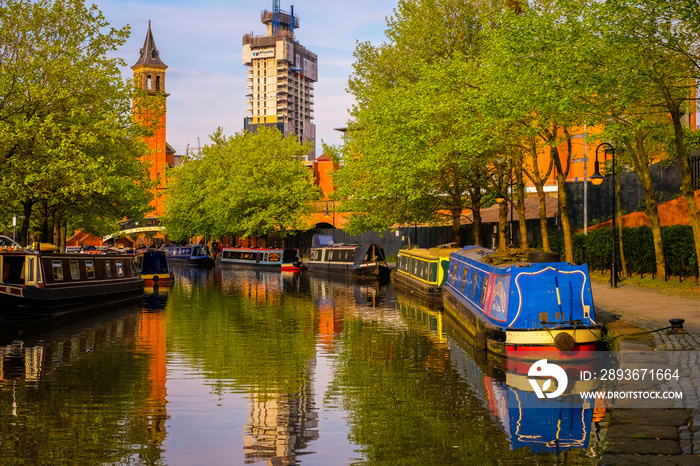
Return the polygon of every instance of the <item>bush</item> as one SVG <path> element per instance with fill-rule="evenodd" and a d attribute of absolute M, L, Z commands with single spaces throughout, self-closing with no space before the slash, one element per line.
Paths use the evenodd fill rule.
<path fill-rule="evenodd" d="M 681 278 L 695 276 L 697 270 L 696 266 L 697 260 L 692 230 L 690 226 L 679 225 L 675 226 L 662 227 L 662 241 L 666 262 L 667 275 Z M 590 270 L 609 270 L 612 254 L 612 234 L 611 227 L 589 230 L 588 235 L 578 234 L 573 236 L 574 258 L 575 263 L 588 263 Z M 644 226 L 635 228 L 623 228 L 623 242 L 628 273 L 641 275 L 652 274 L 656 273 L 654 248 L 652 233 L 649 227 Z M 616 244 L 616 258 L 620 261 L 619 251 Z"/>

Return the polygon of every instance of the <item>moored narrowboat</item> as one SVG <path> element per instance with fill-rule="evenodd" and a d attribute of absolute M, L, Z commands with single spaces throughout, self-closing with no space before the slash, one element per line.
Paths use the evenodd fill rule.
<path fill-rule="evenodd" d="M 331 236 L 313 235 L 313 245 L 310 252 L 308 268 L 309 272 L 331 275 L 341 275 L 358 278 L 389 279 L 391 270 L 386 262 L 383 250 L 378 244 L 352 244 L 334 243 Z"/>
<path fill-rule="evenodd" d="M 301 257 L 298 249 L 286 248 L 252 248 L 226 247 L 221 250 L 221 256 L 216 264 L 222 265 L 249 268 L 255 268 L 286 271 L 292 272 L 299 271 L 301 267 Z"/>
<path fill-rule="evenodd" d="M 74 254 L 45 251 L 43 247 L 32 250 L 15 245 L 9 247 L 4 245 L 0 252 L 0 312 L 28 316 L 37 315 L 58 315 L 126 304 L 143 299 L 144 286 L 137 267 L 134 263 L 135 256 L 124 254 Z"/>
<path fill-rule="evenodd" d="M 460 250 L 454 247 L 455 243 L 434 247 L 427 249 L 411 249 L 399 251 L 396 266 L 393 275 L 395 284 L 401 288 L 428 298 L 440 298 L 442 293 L 442 286 L 447 278 L 450 253 Z"/>
<path fill-rule="evenodd" d="M 444 286 L 443 299 L 445 308 L 455 315 L 457 319 L 474 338 L 476 347 L 505 356 L 524 356 L 545 350 L 555 352 L 584 352 L 598 350 L 602 339 L 602 328 L 596 323 L 587 265 L 578 266 L 564 262 L 538 262 L 535 256 L 528 262 L 491 265 L 484 260 L 493 250 L 475 246 L 468 246 L 450 256 L 449 273 Z"/>
<path fill-rule="evenodd" d="M 162 250 L 147 248 L 137 250 L 141 269 L 141 275 L 145 285 L 169 284 L 173 282 L 174 275 L 170 270 L 166 252 Z"/>
<path fill-rule="evenodd" d="M 170 261 L 182 263 L 186 263 L 191 266 L 195 266 L 208 267 L 214 265 L 214 259 L 210 256 L 206 250 L 204 245 L 197 244 L 195 245 L 187 245 L 183 246 L 173 245 L 167 245 L 162 248 L 166 253 L 167 259 Z"/>

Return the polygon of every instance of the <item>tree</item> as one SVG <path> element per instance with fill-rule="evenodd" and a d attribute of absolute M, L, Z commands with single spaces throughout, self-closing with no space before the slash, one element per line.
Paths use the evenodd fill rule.
<path fill-rule="evenodd" d="M 105 56 L 125 42 L 129 28 L 112 29 L 95 6 L 87 8 L 81 0 L 8 0 L 0 3 L 0 174 L 0 196 L 4 214 L 21 213 L 24 217 L 19 237 L 24 241 L 35 218 L 43 225 L 43 240 L 50 240 L 49 223 L 52 219 L 64 228 L 69 220 L 79 226 L 93 226 L 100 234 L 124 216 L 139 218 L 148 207 L 149 181 L 140 160 L 146 149 L 141 140 L 145 130 L 134 123 L 131 114 L 132 86 L 123 80 L 118 67 L 123 61 Z"/>
<path fill-rule="evenodd" d="M 391 227 L 397 224 L 430 223 L 451 219 L 454 240 L 460 242 L 460 223 L 463 210 L 470 205 L 473 209 L 476 243 L 480 242 L 479 204 L 487 181 L 487 162 L 500 144 L 498 125 L 484 119 L 481 87 L 483 83 L 478 60 L 484 47 L 483 22 L 490 17 L 489 2 L 468 2 L 453 0 L 422 0 L 418 1 L 400 1 L 388 23 L 388 42 L 377 46 L 362 42 L 356 47 L 354 72 L 349 82 L 349 90 L 358 101 L 352 110 L 349 128 L 352 141 L 339 151 L 340 169 L 334 175 L 338 196 L 345 198 L 344 210 L 353 212 L 347 228 L 354 232 Z"/>
<path fill-rule="evenodd" d="M 700 257 L 700 219 L 688 165 L 684 125 L 685 115 L 693 112 L 700 60 L 697 47 L 697 37 L 700 30 L 700 7 L 697 2 L 680 0 L 671 2 L 658 0 L 632 1 L 610 0 L 604 3 L 590 2 L 587 9 L 587 19 L 591 28 L 595 28 L 601 47 L 606 53 L 600 54 L 595 91 L 598 111 L 606 117 L 605 134 L 623 146 L 622 155 L 633 167 L 640 179 L 645 192 L 645 210 L 651 222 L 656 261 L 656 276 L 666 278 L 665 257 L 662 244 L 660 223 L 656 205 L 657 200 L 652 188 L 649 167 L 652 163 L 673 157 L 678 159 L 682 175 L 682 189 L 690 215 L 695 239 L 696 257 Z M 663 143 L 671 140 L 671 150 L 667 151 Z"/>
<path fill-rule="evenodd" d="M 299 156 L 308 152 L 308 146 L 300 144 L 294 136 L 284 137 L 278 130 L 262 127 L 255 133 L 239 133 L 227 138 L 220 127 L 212 137 L 213 144 L 204 147 L 200 158 L 191 160 L 168 172 L 169 182 L 165 211 L 164 225 L 169 236 L 176 241 L 187 239 L 195 234 L 206 234 L 218 237 L 229 235 L 262 236 L 271 232 L 278 232 L 282 237 L 294 230 L 304 230 L 309 228 L 308 217 L 312 210 L 311 203 L 319 198 L 320 193 L 313 180 L 313 173 L 300 161 Z"/>
<path fill-rule="evenodd" d="M 580 19 L 582 11 L 576 2 L 543 0 L 528 3 L 518 11 L 511 12 L 490 31 L 490 47 L 486 62 L 493 95 L 492 100 L 500 103 L 490 108 L 511 123 L 517 135 L 512 136 L 529 155 L 530 162 L 522 165 L 524 172 L 536 187 L 540 198 L 540 217 L 544 250 L 549 249 L 547 232 L 543 186 L 553 170 L 557 180 L 561 223 L 564 236 L 566 260 L 573 261 L 573 247 L 565 186 L 571 163 L 571 132 L 585 120 L 590 92 L 585 76 L 592 70 L 589 54 L 594 38 L 584 27 Z M 546 159 L 545 164 L 538 161 L 543 155 Z"/>

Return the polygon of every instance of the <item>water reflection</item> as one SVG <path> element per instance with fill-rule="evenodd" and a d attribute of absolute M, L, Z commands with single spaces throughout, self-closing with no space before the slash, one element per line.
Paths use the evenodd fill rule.
<path fill-rule="evenodd" d="M 586 456 L 595 419 L 594 407 L 565 400 L 556 409 L 530 410 L 534 396 L 521 367 L 474 352 L 458 326 L 442 313 L 440 307 L 394 289 L 391 284 L 367 283 L 231 268 L 199 269 L 174 266 L 175 280 L 173 286 L 148 288 L 143 305 L 35 333 L 0 341 L 0 461 L 51 463 L 56 458 L 75 463 L 218 464 L 435 464 L 596 462 Z"/>
<path fill-rule="evenodd" d="M 161 318 L 156 314 L 142 312 L 139 307 L 131 307 L 22 338 L 17 338 L 9 345 L 0 348 L 0 407 L 0 447 L 0 461 L 27 461 L 39 464 L 54 464 L 57 458 L 70 463 L 98 463 L 114 459 L 146 461 L 157 464 L 162 454 L 159 445 L 166 435 L 164 424 L 167 414 L 165 408 L 165 354 L 163 342 L 164 330 Z"/>

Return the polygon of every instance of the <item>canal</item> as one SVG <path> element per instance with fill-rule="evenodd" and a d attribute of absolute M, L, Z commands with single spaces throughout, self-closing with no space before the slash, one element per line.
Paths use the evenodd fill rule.
<path fill-rule="evenodd" d="M 3 321 L 0 345 L 0 464 L 100 464 L 229 465 L 258 464 L 285 465 L 407 464 L 426 465 L 499 464 L 595 464 L 598 415 L 593 406 L 580 402 L 563 402 L 554 409 L 534 409 L 525 402 L 534 396 L 525 379 L 502 362 L 473 351 L 465 336 L 440 306 L 418 300 L 390 285 L 364 284 L 308 276 L 241 270 L 178 268 L 172 287 L 148 289 L 144 304 L 70 322 L 56 323 Z"/>

